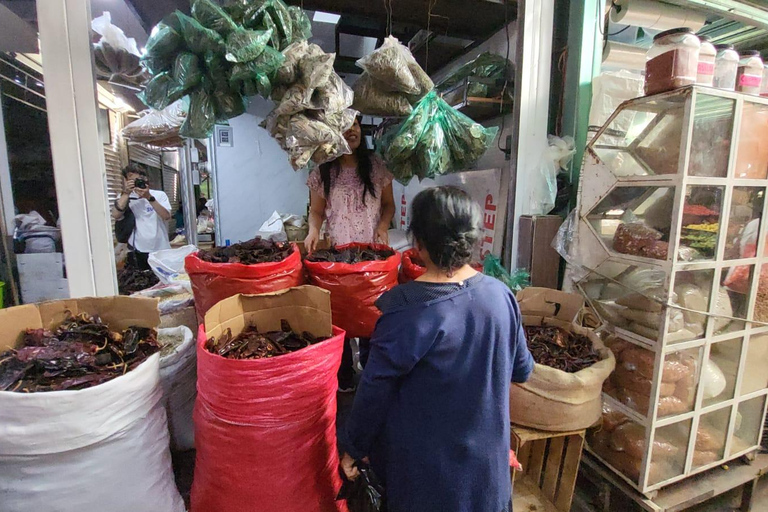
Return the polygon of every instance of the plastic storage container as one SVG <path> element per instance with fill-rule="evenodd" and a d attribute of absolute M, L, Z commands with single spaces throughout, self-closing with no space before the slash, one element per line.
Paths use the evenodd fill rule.
<path fill-rule="evenodd" d="M 760 95 L 764 97 L 768 97 L 768 65 L 765 65 L 764 67 L 762 84 L 761 87 L 761 91 Z"/>
<path fill-rule="evenodd" d="M 756 95 L 760 95 L 764 66 L 763 62 L 758 51 L 748 51 L 741 54 L 737 75 L 737 81 L 736 85 L 737 91 L 748 94 Z"/>
<path fill-rule="evenodd" d="M 736 80 L 740 58 L 738 54 L 734 49 L 733 45 L 727 44 L 721 44 L 715 46 L 717 53 L 715 64 L 713 87 L 724 90 L 734 91 L 736 86 Z"/>
<path fill-rule="evenodd" d="M 709 38 L 704 36 L 700 38 L 701 42 L 697 72 L 697 78 L 696 82 L 698 85 L 709 86 L 713 86 L 715 65 L 717 51 Z"/>
<path fill-rule="evenodd" d="M 655 36 L 653 44 L 647 53 L 645 94 L 655 94 L 695 84 L 697 79 L 697 72 L 700 49 L 701 45 L 698 37 L 688 28 L 679 28 L 662 32 Z"/>

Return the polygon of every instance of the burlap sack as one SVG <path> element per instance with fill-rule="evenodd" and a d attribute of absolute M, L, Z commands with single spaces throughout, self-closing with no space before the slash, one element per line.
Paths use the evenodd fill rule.
<path fill-rule="evenodd" d="M 517 294 L 525 326 L 543 325 L 560 327 L 572 333 L 589 337 L 601 357 L 600 361 L 590 367 L 575 373 L 569 373 L 537 363 L 529 380 L 523 384 L 514 384 L 510 389 L 510 416 L 513 423 L 532 428 L 551 431 L 568 431 L 584 429 L 598 422 L 602 414 L 602 385 L 615 368 L 615 359 L 612 353 L 592 330 L 578 326 L 575 321 L 584 305 L 582 296 L 543 288 L 529 288 Z"/>

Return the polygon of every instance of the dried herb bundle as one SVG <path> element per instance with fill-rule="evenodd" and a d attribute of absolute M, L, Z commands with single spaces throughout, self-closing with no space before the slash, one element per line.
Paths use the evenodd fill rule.
<path fill-rule="evenodd" d="M 370 261 L 380 261 L 385 260 L 395 254 L 393 250 L 380 250 L 371 248 L 359 247 L 354 247 L 341 250 L 333 246 L 331 249 L 314 251 L 306 260 L 313 262 L 323 262 L 353 264 Z"/>
<path fill-rule="evenodd" d="M 130 295 L 136 292 L 144 290 L 157 284 L 159 279 L 152 270 L 140 270 L 132 266 L 127 266 L 118 272 L 118 287 L 120 295 Z"/>
<path fill-rule="evenodd" d="M 0 353 L 0 391 L 36 392 L 88 388 L 102 383 L 131 371 L 151 355 L 160 350 L 154 329 L 132 326 L 120 333 L 112 330 L 97 317 L 91 317 L 86 314 L 71 315 L 53 332 L 43 329 L 29 329 L 25 332 L 22 347 Z"/>
<path fill-rule="evenodd" d="M 275 242 L 257 237 L 249 241 L 236 244 L 226 247 L 219 247 L 209 250 L 201 250 L 198 255 L 204 261 L 212 263 L 239 263 L 247 265 L 282 261 L 293 253 L 294 249 L 290 243 L 284 242 Z"/>
<path fill-rule="evenodd" d="M 209 352 L 231 359 L 258 359 L 275 357 L 299 350 L 327 339 L 322 337 L 316 337 L 309 332 L 295 333 L 286 320 L 281 320 L 282 330 L 260 333 L 256 326 L 250 326 L 233 338 L 231 329 L 227 329 L 221 337 L 217 340 L 213 337 L 207 340 L 205 347 Z"/>
<path fill-rule="evenodd" d="M 525 328 L 528 345 L 536 363 L 552 367 L 570 373 L 574 373 L 584 369 L 598 362 L 600 358 L 588 337 L 572 334 L 558 327 L 536 326 L 527 326 Z"/>

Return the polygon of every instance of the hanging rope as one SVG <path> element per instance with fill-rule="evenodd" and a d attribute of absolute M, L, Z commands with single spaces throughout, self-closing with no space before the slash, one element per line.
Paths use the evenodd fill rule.
<path fill-rule="evenodd" d="M 386 13 L 386 28 L 387 36 L 391 36 L 392 32 L 392 17 L 393 11 L 392 4 L 392 0 L 384 0 L 384 5 Z"/>
<path fill-rule="evenodd" d="M 431 37 L 431 20 L 433 15 L 432 13 L 435 6 L 436 6 L 437 0 L 429 0 L 428 8 L 427 31 L 427 38 L 425 52 L 425 64 L 424 69 L 427 74 L 429 73 L 429 49 Z"/>

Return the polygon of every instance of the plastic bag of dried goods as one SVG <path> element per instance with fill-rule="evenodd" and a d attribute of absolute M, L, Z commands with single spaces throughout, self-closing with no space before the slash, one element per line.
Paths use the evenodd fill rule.
<path fill-rule="evenodd" d="M 340 251 L 352 247 L 371 248 L 375 250 L 392 250 L 394 254 L 385 260 L 364 262 L 352 264 L 331 262 L 314 262 L 305 260 L 304 265 L 309 283 L 331 291 L 332 316 L 336 325 L 346 331 L 349 337 L 369 337 L 372 333 L 377 320 L 382 314 L 374 304 L 382 294 L 398 284 L 398 269 L 401 259 L 400 254 L 387 246 L 374 244 L 350 244 L 337 247 Z"/>
<path fill-rule="evenodd" d="M 114 83 L 123 83 L 138 87 L 145 77 L 145 73 L 140 61 L 141 55 L 137 47 L 135 39 L 126 37 L 121 29 L 111 23 L 111 14 L 105 11 L 102 15 L 92 20 L 91 26 L 94 32 L 102 36 L 99 41 L 93 45 L 96 72 L 99 77 L 108 79 Z"/>
<path fill-rule="evenodd" d="M 215 120 L 223 122 L 243 114 L 246 109 L 246 101 L 242 94 L 236 90 L 231 89 L 227 87 L 216 87 L 209 96 L 213 104 L 215 115 Z"/>
<path fill-rule="evenodd" d="M 511 272 L 507 271 L 503 266 L 499 258 L 491 254 L 485 256 L 483 264 L 483 273 L 499 280 L 506 285 L 509 289 L 515 293 L 530 285 L 530 274 L 524 269 L 515 269 Z"/>
<path fill-rule="evenodd" d="M 183 94 L 199 84 L 203 78 L 203 74 L 198 57 L 194 54 L 189 52 L 182 52 L 177 55 L 173 68 L 173 78 L 175 82 L 173 94 Z"/>
<path fill-rule="evenodd" d="M 306 41 L 299 41 L 293 43 L 283 50 L 284 61 L 277 72 L 277 82 L 281 84 L 286 85 L 295 83 L 298 79 L 299 68 L 298 67 L 300 60 L 306 55 L 311 52 L 309 43 Z"/>
<path fill-rule="evenodd" d="M 182 451 L 194 449 L 194 431 L 193 414 L 196 395 L 197 374 L 196 369 L 196 348 L 193 333 L 186 325 L 158 330 L 158 342 L 161 346 L 160 359 L 160 383 L 163 389 L 164 396 L 163 401 L 168 419 L 171 448 L 177 451 Z"/>
<path fill-rule="evenodd" d="M 183 42 L 181 35 L 172 28 L 161 22 L 155 27 L 145 47 L 146 52 L 142 61 L 149 71 L 154 74 L 169 70 Z"/>
<path fill-rule="evenodd" d="M 161 72 L 153 77 L 146 85 L 144 91 L 137 94 L 137 97 L 146 105 L 157 110 L 162 110 L 182 97 L 185 93 L 180 90 L 178 83 L 173 78 L 169 72 Z"/>
<path fill-rule="evenodd" d="M 293 40 L 293 19 L 289 10 L 285 3 L 280 0 L 259 0 L 246 4 L 243 13 L 243 24 L 246 28 L 264 30 L 273 29 L 271 40 L 271 44 L 275 49 L 282 50 L 290 44 Z"/>
<path fill-rule="evenodd" d="M 474 165 L 476 161 L 480 159 L 490 146 L 498 133 L 498 127 L 487 128 L 474 121 L 449 105 L 434 93 L 438 103 L 439 109 L 443 114 L 442 121 L 447 137 L 447 141 L 451 151 L 454 171 L 465 170 Z"/>
<path fill-rule="evenodd" d="M 185 138 L 202 139 L 208 138 L 211 134 L 216 121 L 216 109 L 213 101 L 211 97 L 206 91 L 201 89 L 194 92 L 190 95 L 190 104 L 188 116 L 180 128 L 180 135 Z"/>
<path fill-rule="evenodd" d="M 177 11 L 176 15 L 184 42 L 189 50 L 196 54 L 204 54 L 207 52 L 221 52 L 224 47 L 224 41 L 221 35 L 214 30 L 206 28 L 196 20 Z"/>
<path fill-rule="evenodd" d="M 303 40 L 306 40 L 312 37 L 311 21 L 301 7 L 297 6 L 288 6 L 288 10 L 292 21 L 292 42 Z"/>
<path fill-rule="evenodd" d="M 351 128 L 358 114 L 356 110 L 349 108 L 344 109 L 344 110 L 332 112 L 328 111 L 316 111 L 315 116 L 343 135 L 343 133 Z"/>
<path fill-rule="evenodd" d="M 229 34 L 226 41 L 226 52 L 225 56 L 226 60 L 230 62 L 243 63 L 252 61 L 261 55 L 267 45 L 272 33 L 271 29 L 265 31 L 251 30 L 238 28 Z"/>
<path fill-rule="evenodd" d="M 191 9 L 192 16 L 202 25 L 207 28 L 214 30 L 223 36 L 227 35 L 238 28 L 237 24 L 233 20 L 223 9 L 210 0 L 194 0 Z"/>
<path fill-rule="evenodd" d="M 468 77 L 487 78 L 501 80 L 506 79 L 505 72 L 513 66 L 502 56 L 488 52 L 484 52 L 473 60 L 462 66 L 437 84 L 436 87 L 439 91 L 445 91 Z M 488 97 L 489 93 L 489 89 L 488 84 L 477 82 L 469 83 L 468 95 L 478 97 Z"/>
<path fill-rule="evenodd" d="M 335 53 L 328 53 L 312 51 L 311 48 L 318 45 L 309 45 L 310 53 L 304 56 L 298 63 L 298 68 L 300 76 L 300 80 L 306 88 L 311 91 L 326 85 L 334 73 L 333 68 L 335 57 Z"/>
<path fill-rule="evenodd" d="M 354 96 L 352 107 L 364 114 L 376 116 L 392 116 L 397 117 L 409 115 L 413 109 L 407 97 L 400 93 L 384 91 L 370 75 L 364 72 L 358 79 L 353 86 Z"/>
<path fill-rule="evenodd" d="M 380 83 L 381 90 L 385 92 L 397 92 L 412 95 L 420 94 L 421 90 L 417 84 L 409 65 L 413 58 L 409 50 L 394 37 L 389 35 L 384 41 L 381 47 L 356 62 L 357 66 L 361 68 Z"/>
<path fill-rule="evenodd" d="M 143 116 L 124 127 L 121 133 L 124 138 L 131 141 L 145 143 L 159 147 L 178 146 L 183 143 L 179 135 L 179 128 L 187 117 L 188 103 L 184 98 L 175 102 L 162 110 L 150 110 L 145 112 Z"/>
<path fill-rule="evenodd" d="M 343 80 L 338 74 L 334 72 L 330 76 L 326 84 L 314 90 L 310 101 L 312 109 L 322 110 L 328 112 L 339 112 L 351 106 L 354 100 L 354 94 L 352 90 Z"/>

